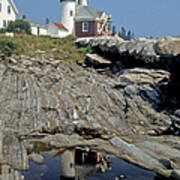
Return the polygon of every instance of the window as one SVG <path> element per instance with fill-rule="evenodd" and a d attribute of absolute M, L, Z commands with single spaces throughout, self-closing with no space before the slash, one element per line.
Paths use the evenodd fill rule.
<path fill-rule="evenodd" d="M 82 32 L 88 32 L 88 22 L 83 22 L 82 25 Z"/>
<path fill-rule="evenodd" d="M 7 11 L 9 15 L 11 12 L 11 7 L 10 5 L 7 7 Z"/>
<path fill-rule="evenodd" d="M 0 12 L 2 12 L 2 3 L 0 1 Z"/>
<path fill-rule="evenodd" d="M 70 14 L 70 16 L 73 16 L 73 11 L 71 9 Z"/>
<path fill-rule="evenodd" d="M 3 27 L 5 28 L 7 25 L 6 20 L 3 20 Z"/>

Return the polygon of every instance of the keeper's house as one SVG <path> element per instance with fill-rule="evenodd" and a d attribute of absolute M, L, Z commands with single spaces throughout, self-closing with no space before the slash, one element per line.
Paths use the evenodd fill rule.
<path fill-rule="evenodd" d="M 8 24 L 9 21 L 13 21 L 15 20 L 17 15 L 18 15 L 18 11 L 13 1 L 14 0 L 0 0 L 0 28 L 6 28 Z"/>

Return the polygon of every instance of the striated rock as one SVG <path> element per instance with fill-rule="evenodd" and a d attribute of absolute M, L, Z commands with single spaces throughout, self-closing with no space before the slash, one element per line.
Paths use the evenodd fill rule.
<path fill-rule="evenodd" d="M 180 42 L 179 38 L 174 38 L 168 37 L 155 40 L 152 40 L 144 38 L 133 39 L 128 41 L 120 40 L 118 40 L 114 37 L 102 37 L 100 38 L 94 38 L 89 41 L 87 39 L 86 42 L 88 43 L 82 43 L 86 40 L 85 39 L 78 39 L 76 42 L 77 45 L 81 45 L 85 46 L 89 45 L 96 51 L 100 54 L 106 55 L 113 62 L 120 61 L 127 66 L 137 66 L 141 67 L 145 66 L 150 67 L 157 68 L 157 67 L 165 69 L 170 69 L 171 67 L 169 66 L 174 65 L 174 62 L 168 58 L 173 58 L 179 55 L 180 53 Z"/>
<path fill-rule="evenodd" d="M 177 106 L 178 98 L 174 97 L 174 87 L 172 90 L 172 96 L 166 95 L 170 92 L 166 88 L 172 81 L 172 76 L 177 81 L 178 65 L 176 71 L 171 71 L 179 60 L 178 56 L 174 58 L 163 56 L 156 52 L 156 43 L 164 40 L 157 40 L 137 39 L 129 41 L 125 41 L 119 38 L 105 37 L 99 38 L 86 40 L 81 44 L 88 44 L 92 46 L 98 55 L 87 55 L 93 64 L 97 65 L 108 64 L 109 69 L 103 74 L 99 74 L 91 65 L 91 68 L 83 68 L 69 61 L 60 61 L 49 55 L 44 54 L 34 58 L 30 58 L 25 56 L 18 57 L 13 57 L 15 61 L 3 60 L 0 56 L 0 148 L 0 158 L 2 163 L 7 164 L 17 169 L 28 169 L 28 158 L 25 146 L 30 154 L 39 150 L 48 150 L 53 147 L 57 148 L 81 146 L 94 146 L 102 150 L 110 153 L 146 168 L 151 169 L 159 168 L 168 174 L 174 168 L 180 168 L 180 152 L 179 137 L 169 136 L 160 136 L 159 130 L 165 129 L 171 122 L 174 109 L 167 103 L 166 99 L 173 101 Z M 108 62 L 100 57 L 98 53 L 102 54 L 107 57 Z M 178 119 L 179 115 L 176 111 L 174 118 Z M 178 125 L 177 121 L 173 121 Z"/>
<path fill-rule="evenodd" d="M 110 140 L 110 142 L 113 146 L 117 147 L 120 152 L 127 155 L 127 160 L 129 156 L 129 160 L 131 161 L 134 161 L 134 163 L 141 165 L 143 164 L 143 167 L 145 167 L 149 169 L 154 169 L 158 167 L 162 167 L 162 166 L 158 161 L 158 160 L 148 154 L 144 152 L 139 148 L 134 145 L 126 143 L 126 142 L 117 137 L 114 137 L 114 138 Z"/>

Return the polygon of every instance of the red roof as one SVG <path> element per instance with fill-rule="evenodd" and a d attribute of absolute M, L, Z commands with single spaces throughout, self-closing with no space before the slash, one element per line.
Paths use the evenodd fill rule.
<path fill-rule="evenodd" d="M 68 30 L 64 25 L 56 23 L 53 23 L 54 25 L 58 27 L 58 28 L 63 30 L 68 31 Z"/>

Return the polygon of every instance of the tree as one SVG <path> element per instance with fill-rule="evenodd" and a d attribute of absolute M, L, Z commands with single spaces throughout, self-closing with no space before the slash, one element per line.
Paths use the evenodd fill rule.
<path fill-rule="evenodd" d="M 116 28 L 116 26 L 114 24 L 112 27 L 112 34 L 113 36 L 117 33 Z"/>
<path fill-rule="evenodd" d="M 134 32 L 133 34 L 130 30 L 126 31 L 127 30 L 123 27 L 122 26 L 121 31 L 119 31 L 118 35 L 125 40 L 130 40 L 134 38 Z"/>
<path fill-rule="evenodd" d="M 10 21 L 7 28 L 7 32 L 24 33 L 29 34 L 31 34 L 31 27 L 28 21 L 21 19 L 17 19 L 14 21 Z"/>
<path fill-rule="evenodd" d="M 127 40 L 130 40 L 132 36 L 131 33 L 130 29 L 127 34 Z"/>
<path fill-rule="evenodd" d="M 50 23 L 50 22 L 49 18 L 46 18 L 46 22 L 45 23 L 46 25 Z"/>
<path fill-rule="evenodd" d="M 126 35 L 126 31 L 124 27 L 121 28 L 121 33 L 120 33 L 122 38 L 126 40 L 127 39 Z"/>

